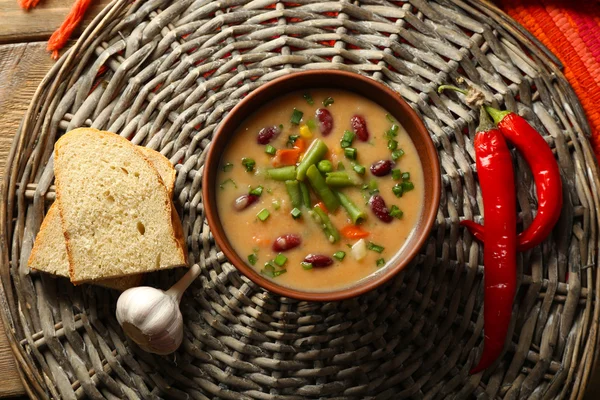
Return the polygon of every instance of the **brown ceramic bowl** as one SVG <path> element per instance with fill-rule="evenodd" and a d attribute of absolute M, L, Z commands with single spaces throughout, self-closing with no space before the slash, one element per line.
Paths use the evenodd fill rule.
<path fill-rule="evenodd" d="M 330 70 L 314 70 L 287 75 L 265 84 L 252 92 L 233 109 L 220 124 L 211 144 L 204 168 L 203 185 L 203 201 L 210 228 L 217 243 L 227 257 L 240 272 L 257 284 L 266 289 L 282 296 L 309 301 L 335 301 L 357 296 L 373 289 L 387 281 L 404 268 L 416 256 L 428 237 L 436 216 L 440 199 L 441 176 L 437 152 L 426 128 L 415 112 L 411 108 L 399 95 L 387 87 L 373 80 L 354 73 Z M 219 218 L 216 200 L 216 177 L 223 150 L 241 123 L 262 105 L 279 96 L 293 91 L 311 88 L 335 88 L 352 91 L 379 104 L 396 118 L 408 132 L 417 149 L 424 172 L 425 193 L 422 214 L 413 233 L 387 266 L 378 270 L 350 287 L 328 292 L 306 292 L 282 286 L 263 276 L 248 265 L 235 251 L 229 242 Z"/>

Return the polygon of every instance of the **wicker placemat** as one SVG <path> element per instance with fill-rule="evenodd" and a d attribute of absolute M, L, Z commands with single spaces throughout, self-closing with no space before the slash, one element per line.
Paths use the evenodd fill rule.
<path fill-rule="evenodd" d="M 2 314 L 23 377 L 32 396 L 63 398 L 294 399 L 317 398 L 355 399 L 522 398 L 581 398 L 595 359 L 599 313 L 596 269 L 599 222 L 598 170 L 586 136 L 589 128 L 579 103 L 551 55 L 520 27 L 492 6 L 469 0 L 354 1 L 192 0 L 115 1 L 100 14 L 42 82 L 15 138 L 2 193 Z M 215 246 L 204 217 L 200 187 L 206 150 L 217 123 L 244 95 L 265 82 L 299 69 L 333 68 L 355 71 L 387 84 L 401 94 L 423 118 L 440 153 L 444 188 L 436 226 L 417 260 L 385 287 L 349 301 L 323 304 L 299 302 L 266 293 L 240 275 Z M 188 239 L 191 261 L 202 265 L 202 273 L 181 302 L 186 324 L 184 343 L 177 353 L 166 358 L 147 354 L 126 340 L 114 317 L 115 292 L 88 286 L 74 287 L 65 280 L 29 271 L 25 264 L 46 209 L 54 197 L 51 152 L 58 135 L 77 126 L 91 126 L 115 132 L 167 155 L 177 167 L 176 199 Z M 480 220 L 481 200 L 472 150 L 476 113 L 465 105 L 461 96 L 435 94 L 437 85 L 463 80 L 482 89 L 494 105 L 519 112 L 541 131 L 557 155 L 565 181 L 564 210 L 552 237 L 544 245 L 519 256 L 519 289 L 506 353 L 496 367 L 472 377 L 468 372 L 482 350 L 482 249 L 458 224 L 462 218 Z M 516 153 L 518 202 L 523 222 L 528 225 L 536 209 L 531 174 Z M 149 283 L 166 288 L 180 272 L 153 274 Z"/>

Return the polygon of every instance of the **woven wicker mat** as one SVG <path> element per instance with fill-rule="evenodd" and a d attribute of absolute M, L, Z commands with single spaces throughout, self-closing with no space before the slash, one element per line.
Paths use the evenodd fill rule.
<path fill-rule="evenodd" d="M 489 5 L 470 0 L 407 1 L 363 0 L 359 2 L 294 0 L 293 4 L 271 0 L 158 0 L 140 1 L 116 0 L 95 19 L 76 44 L 51 70 L 37 91 L 14 142 L 2 195 L 2 314 L 23 378 L 32 396 L 64 398 L 293 399 L 581 398 L 593 366 L 598 338 L 598 280 L 596 275 L 599 196 L 597 166 L 586 137 L 589 128 L 577 98 L 566 82 L 554 57 L 504 14 Z M 215 246 L 204 217 L 200 186 L 206 152 L 217 123 L 243 96 L 265 82 L 296 70 L 326 68 L 354 71 L 385 83 L 401 94 L 423 118 L 440 153 L 444 188 L 436 225 L 417 260 L 390 283 L 361 297 L 338 303 L 306 303 L 278 297 L 260 289 L 239 274 Z M 176 354 L 164 358 L 145 353 L 127 340 L 114 319 L 115 292 L 88 286 L 74 287 L 64 280 L 29 271 L 26 262 L 44 214 L 54 197 L 51 153 L 56 138 L 79 125 L 115 131 L 133 142 L 162 151 L 177 167 L 176 199 L 188 239 L 191 261 L 202 265 L 202 273 L 181 302 L 186 324 L 184 343 Z M 519 256 L 519 287 L 505 355 L 494 368 L 472 377 L 468 372 L 482 350 L 482 248 L 458 225 L 462 218 L 481 220 L 481 202 L 472 144 L 477 113 L 465 105 L 463 96 L 435 94 L 439 84 L 463 80 L 483 90 L 490 102 L 525 116 L 543 135 L 556 153 L 565 180 L 564 211 L 552 237 L 542 246 Z M 530 222 L 537 206 L 531 176 L 521 157 L 515 153 L 519 207 L 524 225 Z M 182 271 L 151 274 L 149 283 L 167 288 Z"/>

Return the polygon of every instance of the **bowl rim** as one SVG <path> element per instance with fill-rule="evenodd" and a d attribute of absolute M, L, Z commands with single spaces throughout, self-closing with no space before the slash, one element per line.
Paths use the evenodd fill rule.
<path fill-rule="evenodd" d="M 365 76 L 352 72 L 337 70 L 319 69 L 314 70 L 295 72 L 275 79 L 260 86 L 251 92 L 232 109 L 219 124 L 212 138 L 205 162 L 202 180 L 202 196 L 204 209 L 210 230 L 217 244 L 231 264 L 251 281 L 263 288 L 278 295 L 299 300 L 312 301 L 337 301 L 355 297 L 370 291 L 385 283 L 405 268 L 416 257 L 428 238 L 436 218 L 441 196 L 441 177 L 440 164 L 436 148 L 427 129 L 419 116 L 399 94 L 383 84 Z M 394 115 L 404 114 L 413 122 L 418 133 L 423 139 L 426 157 L 430 162 L 433 173 L 432 206 L 428 208 L 423 207 L 422 216 L 418 221 L 419 233 L 411 247 L 403 250 L 403 259 L 375 275 L 370 274 L 363 278 L 364 282 L 348 287 L 326 292 L 312 292 L 295 289 L 280 285 L 265 277 L 248 265 L 229 243 L 220 220 L 213 188 L 216 183 L 217 170 L 223 151 L 222 146 L 214 146 L 222 136 L 227 136 L 227 143 L 232 137 L 225 130 L 239 111 L 266 91 L 279 87 L 278 96 L 285 87 L 284 83 L 291 79 L 303 78 L 307 79 L 314 78 L 321 80 L 325 74 L 335 78 L 354 79 L 374 88 L 375 91 L 383 92 L 398 102 L 398 109 L 393 112 Z M 262 105 L 250 107 L 252 110 L 240 121 L 243 121 Z M 337 87 L 343 90 L 353 92 L 352 88 L 341 88 L 332 83 L 331 87 Z M 231 131 L 235 131 L 240 125 L 239 121 Z M 369 98 L 361 93 L 356 93 L 364 97 Z M 328 87 L 325 85 L 314 86 L 317 87 Z M 377 103 L 374 98 L 369 99 Z"/>

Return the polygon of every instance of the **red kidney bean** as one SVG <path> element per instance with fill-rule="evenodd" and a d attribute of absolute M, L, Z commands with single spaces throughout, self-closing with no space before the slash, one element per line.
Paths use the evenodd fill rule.
<path fill-rule="evenodd" d="M 319 268 L 320 267 L 325 267 L 329 266 L 333 264 L 333 259 L 330 257 L 326 255 L 318 254 L 309 254 L 304 258 L 304 262 L 311 263 L 313 267 Z"/>
<path fill-rule="evenodd" d="M 257 201 L 259 197 L 255 195 L 250 194 L 246 194 L 237 198 L 234 203 L 234 208 L 239 211 L 243 210 L 249 207 L 249 206 Z"/>
<path fill-rule="evenodd" d="M 386 205 L 384 199 L 378 194 L 376 194 L 371 197 L 369 201 L 369 205 L 374 214 L 382 221 L 387 223 L 392 222 L 393 218 L 390 214 L 389 210 Z"/>
<path fill-rule="evenodd" d="M 331 114 L 329 110 L 322 108 L 318 108 L 315 113 L 315 116 L 318 121 L 320 131 L 323 136 L 326 136 L 330 134 L 333 128 L 333 119 Z"/>
<path fill-rule="evenodd" d="M 369 132 L 364 117 L 358 115 L 354 115 L 351 119 L 351 126 L 353 131 L 358 138 L 362 141 L 368 141 L 369 137 Z"/>
<path fill-rule="evenodd" d="M 301 236 L 294 234 L 285 234 L 276 238 L 271 248 L 275 251 L 284 251 L 289 250 L 298 246 L 301 244 Z"/>
<path fill-rule="evenodd" d="M 260 144 L 265 145 L 269 143 L 273 139 L 281 132 L 281 130 L 278 126 L 272 125 L 274 126 L 270 126 L 262 128 L 259 132 L 257 138 L 257 142 Z"/>
<path fill-rule="evenodd" d="M 381 160 L 376 162 L 371 165 L 370 170 L 372 174 L 379 177 L 387 175 L 390 173 L 392 168 L 394 164 L 391 160 Z"/>

